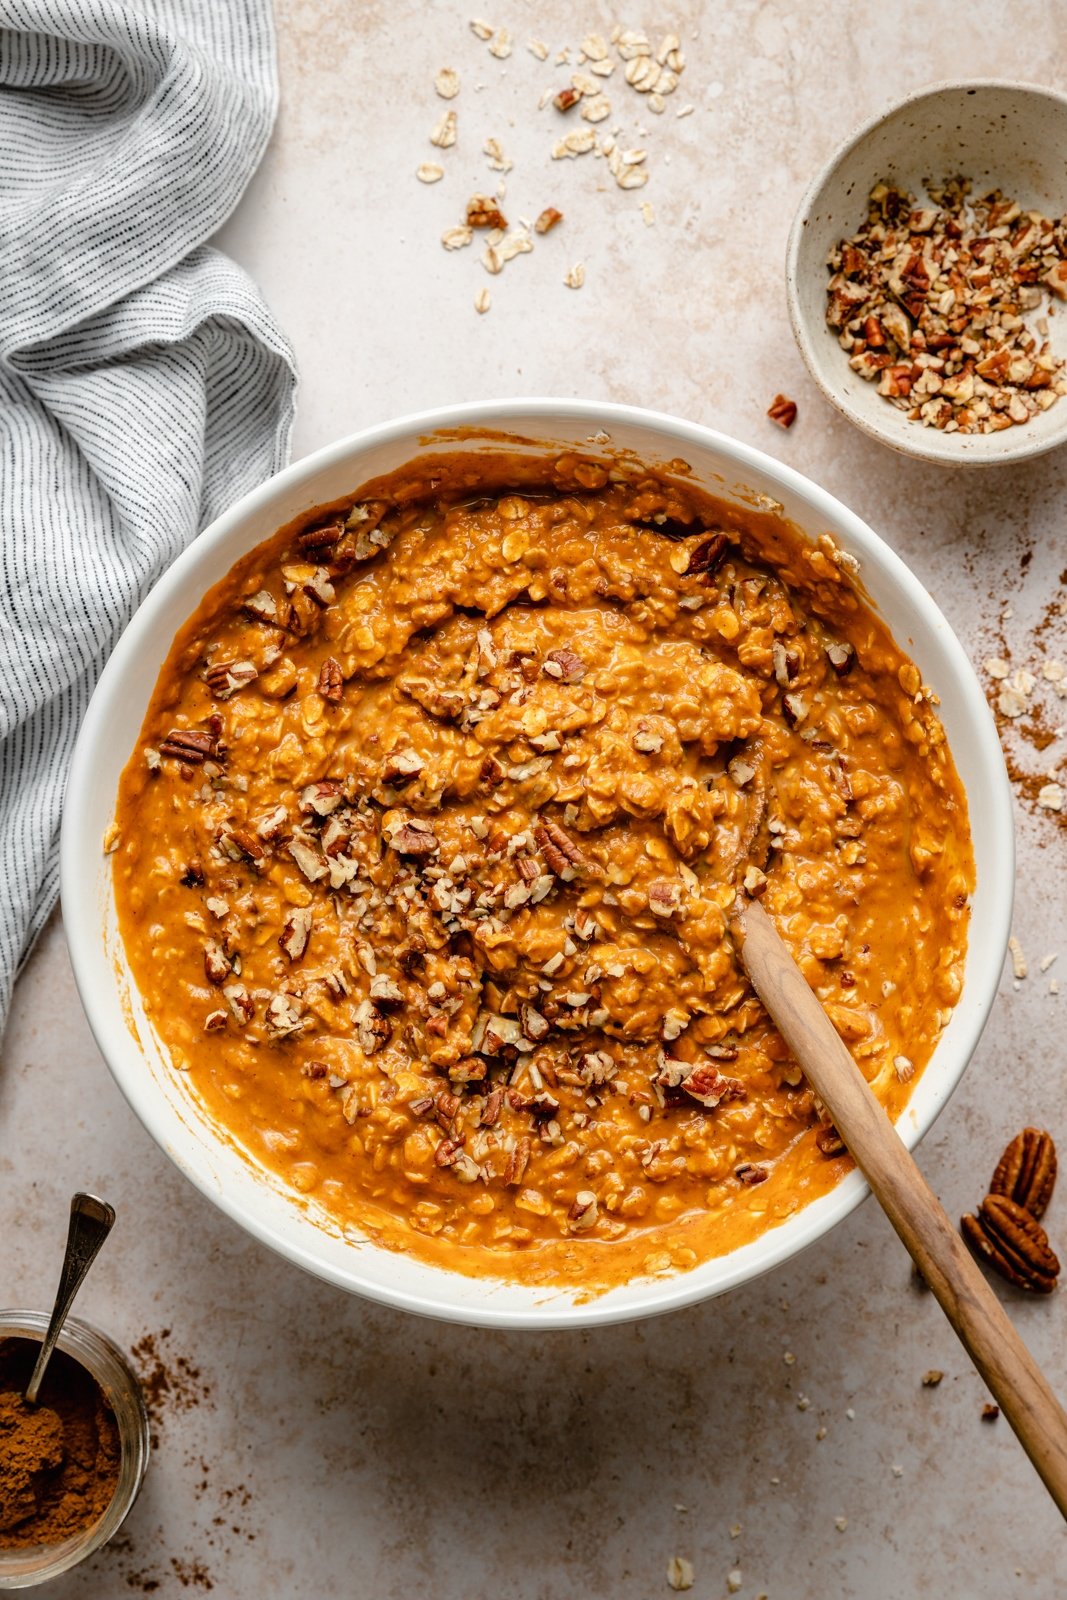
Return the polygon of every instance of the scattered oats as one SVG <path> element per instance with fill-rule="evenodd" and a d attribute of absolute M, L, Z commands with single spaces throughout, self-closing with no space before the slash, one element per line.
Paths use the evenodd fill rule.
<path fill-rule="evenodd" d="M 999 695 L 997 701 L 998 708 L 1005 717 L 1012 719 L 1021 716 L 1026 709 L 1026 702 L 1022 695 L 1014 688 L 1006 687 Z"/>
<path fill-rule="evenodd" d="M 583 100 L 580 115 L 586 121 L 594 124 L 605 120 L 611 113 L 611 103 L 603 93 L 597 93 Z"/>
<path fill-rule="evenodd" d="M 798 1410 L 805 1411 L 810 1408 L 810 1399 L 804 1395 L 800 1395 L 797 1400 L 796 1404 Z"/>
<path fill-rule="evenodd" d="M 538 60 L 544 61 L 548 58 L 549 50 L 546 44 L 542 41 L 536 38 L 528 41 L 526 47 Z"/>
<path fill-rule="evenodd" d="M 840 1532 L 846 1531 L 848 1524 L 847 1518 L 843 1516 L 839 1516 L 835 1518 L 835 1528 Z"/>
<path fill-rule="evenodd" d="M 442 235 L 441 240 L 444 249 L 451 251 L 461 249 L 469 245 L 473 239 L 473 231 L 469 226 L 461 225 L 447 229 Z"/>
<path fill-rule="evenodd" d="M 1042 786 L 1037 795 L 1037 805 L 1054 812 L 1062 812 L 1064 805 L 1064 791 L 1062 785 L 1057 782 L 1051 782 Z"/>
<path fill-rule="evenodd" d="M 430 136 L 430 142 L 438 148 L 449 148 L 455 145 L 457 136 L 457 113 L 453 110 L 448 110 L 440 119 L 434 128 Z"/>
<path fill-rule="evenodd" d="M 435 90 L 440 97 L 450 101 L 458 95 L 460 87 L 459 74 L 452 68 L 443 68 L 437 74 L 434 81 Z"/>
<path fill-rule="evenodd" d="M 848 1420 L 854 1420 L 856 1414 L 854 1408 L 848 1407 L 845 1412 L 845 1415 Z"/>
<path fill-rule="evenodd" d="M 1043 956 L 1040 962 L 1039 970 L 1045 974 L 1058 958 L 1058 952 L 1047 954 Z"/>
<path fill-rule="evenodd" d="M 739 1537 L 743 1531 L 741 1523 L 736 1523 L 730 1526 L 729 1532 L 731 1539 L 735 1539 Z"/>
<path fill-rule="evenodd" d="M 587 60 L 592 61 L 605 60 L 608 55 L 608 44 L 600 34 L 590 33 L 581 41 L 580 52 Z"/>
<path fill-rule="evenodd" d="M 1048 992 L 1052 995 L 1057 995 L 1060 991 L 1060 986 L 1058 980 L 1055 978 L 1051 978 L 1049 984 L 1049 988 Z"/>
<path fill-rule="evenodd" d="M 894 1477 L 899 1478 L 903 1477 L 903 1467 L 898 1464 L 893 1464 L 892 1469 L 892 1473 Z"/>
<path fill-rule="evenodd" d="M 585 269 L 584 264 L 579 262 L 567 271 L 563 281 L 566 286 L 573 289 L 580 289 L 585 283 Z"/>
<path fill-rule="evenodd" d="M 655 219 L 654 208 L 651 202 L 646 201 L 641 204 L 641 215 L 646 226 L 650 227 L 654 225 Z"/>
<path fill-rule="evenodd" d="M 113 821 L 108 827 L 103 837 L 102 846 L 104 854 L 112 853 L 118 848 L 121 837 L 120 830 L 117 824 Z"/>
<path fill-rule="evenodd" d="M 499 28 L 489 42 L 488 48 L 491 55 L 498 59 L 505 59 L 510 56 L 512 48 L 509 34 L 507 29 Z"/>
<path fill-rule="evenodd" d="M 605 59 L 590 62 L 590 72 L 599 77 L 606 78 L 611 76 L 615 69 L 615 64 L 612 60 Z"/>
<path fill-rule="evenodd" d="M 569 158 L 573 159 L 592 150 L 595 146 L 596 136 L 592 128 L 575 130 L 567 135 L 555 145 L 551 153 L 554 160 Z"/>
<path fill-rule="evenodd" d="M 484 41 L 491 39 L 495 31 L 493 25 L 482 19 L 471 19 L 470 24 L 471 31 L 481 40 Z"/>
<path fill-rule="evenodd" d="M 422 163 L 416 170 L 416 176 L 421 183 L 428 184 L 435 183 L 444 177 L 444 169 L 437 163 Z"/>
<path fill-rule="evenodd" d="M 647 152 L 639 148 L 623 151 L 620 157 L 622 165 L 627 166 L 636 166 L 641 164 L 645 161 Z"/>
<path fill-rule="evenodd" d="M 727 1588 L 729 1593 L 736 1593 L 740 1590 L 742 1583 L 742 1574 L 740 1569 L 735 1568 L 730 1571 L 727 1576 Z"/>
<path fill-rule="evenodd" d="M 484 314 L 490 309 L 491 301 L 490 291 L 485 285 L 478 290 L 474 300 L 474 306 L 476 311 L 480 314 Z"/>
<path fill-rule="evenodd" d="M 641 56 L 651 56 L 651 47 L 646 35 L 635 30 L 622 30 L 614 41 L 619 55 L 625 62 Z"/>
<path fill-rule="evenodd" d="M 792 1365 L 796 1363 L 796 1358 L 795 1354 L 787 1350 L 783 1355 L 783 1360 L 786 1365 Z"/>
<path fill-rule="evenodd" d="M 1001 657 L 990 657 L 985 660 L 984 666 L 989 676 L 997 680 L 1005 680 L 1010 674 L 1010 664 Z"/>
<path fill-rule="evenodd" d="M 1047 681 L 1053 684 L 1057 693 L 1061 696 L 1067 696 L 1067 667 L 1058 660 L 1054 659 L 1043 663 L 1041 670 L 1042 677 Z"/>
<path fill-rule="evenodd" d="M 825 1439 L 827 1435 L 827 1430 L 825 1426 L 820 1426 L 816 1431 L 815 1437 L 817 1441 L 821 1441 Z"/>
<path fill-rule="evenodd" d="M 505 156 L 499 140 L 493 137 L 488 137 L 483 146 L 483 151 L 489 159 L 489 165 L 492 170 L 506 173 L 512 170 L 514 163 Z"/>
<path fill-rule="evenodd" d="M 667 1569 L 667 1582 L 670 1588 L 676 1591 L 682 1591 L 690 1589 L 693 1585 L 694 1579 L 694 1570 L 691 1562 L 684 1558 L 675 1556 L 670 1559 Z"/>
<path fill-rule="evenodd" d="M 693 104 L 687 104 L 679 109 L 676 114 L 676 118 L 680 120 L 693 114 L 695 108 Z"/>
<path fill-rule="evenodd" d="M 894 1057 L 893 1064 L 896 1077 L 901 1082 L 908 1082 L 914 1077 L 915 1069 L 914 1063 L 905 1055 L 901 1054 Z"/>
<path fill-rule="evenodd" d="M 1028 972 L 1028 964 L 1020 942 L 1013 934 L 1008 941 L 1012 964 L 1013 975 L 1018 980 L 1024 979 Z"/>
<path fill-rule="evenodd" d="M 925 1387 L 935 1387 L 940 1384 L 944 1376 L 942 1369 L 930 1369 L 924 1373 L 921 1384 Z"/>

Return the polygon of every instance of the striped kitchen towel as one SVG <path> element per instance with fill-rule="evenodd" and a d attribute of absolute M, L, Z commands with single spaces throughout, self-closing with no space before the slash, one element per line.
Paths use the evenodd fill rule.
<path fill-rule="evenodd" d="M 80 721 L 95 680 L 118 634 L 157 577 L 205 524 L 287 460 L 295 391 L 292 351 L 250 278 L 205 242 L 236 205 L 266 146 L 278 102 L 271 0 L 0 0 L 0 882 L 0 1030 L 18 968 L 56 900 L 58 835 L 65 777 Z"/>

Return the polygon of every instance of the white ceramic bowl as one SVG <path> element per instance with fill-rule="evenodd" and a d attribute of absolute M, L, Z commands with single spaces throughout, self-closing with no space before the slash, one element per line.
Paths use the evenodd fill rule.
<path fill-rule="evenodd" d="M 867 1191 L 858 1173 L 753 1243 L 680 1276 L 636 1281 L 580 1304 L 571 1291 L 549 1291 L 459 1276 L 343 1234 L 265 1173 L 254 1169 L 211 1129 L 158 1044 L 129 977 L 116 925 L 110 866 L 100 847 L 111 818 L 121 770 L 135 744 L 156 678 L 178 628 L 238 558 L 300 512 L 356 491 L 363 482 L 429 450 L 494 448 L 477 440 L 448 438 L 448 429 L 480 427 L 595 453 L 623 448 L 652 463 L 685 457 L 700 482 L 728 500 L 751 503 L 753 490 L 781 503 L 787 515 L 814 538 L 827 531 L 861 563 L 861 579 L 874 603 L 940 696 L 942 717 L 970 804 L 977 879 L 963 997 L 901 1120 L 901 1134 L 913 1146 L 932 1123 L 956 1086 L 976 1044 L 995 996 L 1009 931 L 1014 867 L 1010 794 L 997 734 L 980 686 L 949 625 L 909 569 L 860 519 L 804 477 L 743 445 L 701 427 L 637 409 L 563 400 L 488 402 L 402 419 L 333 444 L 298 463 L 237 503 L 184 552 L 141 606 L 104 669 L 81 731 L 67 792 L 62 841 L 63 906 L 75 977 L 95 1037 L 121 1089 L 151 1135 L 202 1192 L 252 1235 L 300 1266 L 343 1288 L 412 1311 L 466 1323 L 533 1328 L 609 1323 L 662 1312 L 720 1293 L 785 1261 L 850 1213 Z"/>
<path fill-rule="evenodd" d="M 856 375 L 826 321 L 827 255 L 840 239 L 851 236 L 866 218 L 868 194 L 879 179 L 890 178 L 910 193 L 920 193 L 925 180 L 960 175 L 973 179 L 975 194 L 997 187 L 1024 206 L 1056 219 L 1067 211 L 1067 97 L 1050 89 L 1021 83 L 982 80 L 935 85 L 917 92 L 866 123 L 839 148 L 812 181 L 800 203 L 788 240 L 786 270 L 787 294 L 794 335 L 811 374 L 826 398 L 864 431 L 903 453 L 947 466 L 1004 464 L 1038 455 L 1067 440 L 1067 396 L 1024 425 L 985 435 L 948 434 L 912 421 L 877 392 L 877 385 Z M 1050 342 L 1055 355 L 1067 358 L 1067 315 L 1056 301 L 1057 315 L 1050 321 Z"/>

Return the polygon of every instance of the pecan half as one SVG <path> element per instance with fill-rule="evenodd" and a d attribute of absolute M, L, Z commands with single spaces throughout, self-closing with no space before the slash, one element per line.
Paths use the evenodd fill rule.
<path fill-rule="evenodd" d="M 310 907 L 293 907 L 286 918 L 279 941 L 282 950 L 291 962 L 298 960 L 305 954 L 313 922 L 313 914 Z"/>
<path fill-rule="evenodd" d="M 216 836 L 219 847 L 231 860 L 238 861 L 244 860 L 251 864 L 256 871 L 260 871 L 267 857 L 267 852 L 261 840 L 248 830 L 240 827 L 227 826 L 220 829 Z"/>
<path fill-rule="evenodd" d="M 1048 1294 L 1056 1287 L 1060 1264 L 1049 1246 L 1045 1230 L 1031 1214 L 1006 1195 L 989 1194 L 981 1204 L 977 1216 L 969 1214 L 962 1219 L 961 1230 L 965 1239 L 975 1253 L 1009 1282 L 1029 1292 Z"/>
<path fill-rule="evenodd" d="M 215 662 L 205 673 L 205 680 L 216 698 L 224 700 L 229 698 L 239 690 L 254 681 L 259 675 L 257 669 L 252 662 L 246 660 Z"/>
<path fill-rule="evenodd" d="M 339 663 L 332 657 L 326 657 L 322 663 L 317 684 L 318 692 L 328 703 L 335 704 L 339 703 L 343 697 L 344 683 L 342 671 Z"/>
<path fill-rule="evenodd" d="M 209 731 L 194 729 L 176 729 L 169 732 L 158 746 L 160 755 L 174 758 L 191 765 L 200 765 L 207 759 L 219 759 L 218 738 Z"/>
<path fill-rule="evenodd" d="M 551 873 L 560 878 L 574 877 L 575 870 L 589 864 L 577 845 L 560 825 L 551 820 L 545 820 L 534 829 L 534 837 Z"/>
<path fill-rule="evenodd" d="M 1044 1214 L 1052 1194 L 1057 1174 L 1057 1156 L 1052 1137 L 1044 1131 L 1028 1126 L 1009 1143 L 998 1163 L 990 1185 L 990 1194 L 1007 1196 L 1038 1220 Z"/>
<path fill-rule="evenodd" d="M 790 428 L 796 420 L 798 411 L 797 404 L 783 395 L 777 394 L 766 415 L 784 429 Z"/>
<path fill-rule="evenodd" d="M 405 823 L 391 835 L 389 842 L 398 854 L 413 857 L 428 857 L 436 853 L 439 847 L 435 833 L 428 825 L 414 821 Z"/>
<path fill-rule="evenodd" d="M 521 1183 L 529 1161 L 531 1152 L 531 1142 L 529 1136 L 521 1136 L 516 1142 L 515 1146 L 509 1155 L 504 1174 L 504 1182 L 506 1186 L 513 1187 Z"/>
<path fill-rule="evenodd" d="M 303 552 L 315 552 L 331 549 L 341 541 L 345 531 L 343 523 L 339 520 L 315 527 L 306 529 L 297 536 L 297 544 Z"/>
<path fill-rule="evenodd" d="M 572 650 L 565 648 L 559 648 L 548 652 L 542 667 L 543 673 L 567 684 L 581 681 L 585 675 L 585 665 L 579 656 Z"/>
<path fill-rule="evenodd" d="M 716 532 L 709 538 L 705 539 L 690 552 L 687 566 L 685 572 L 687 576 L 701 574 L 712 575 L 724 561 L 728 546 L 728 539 L 724 532 Z"/>

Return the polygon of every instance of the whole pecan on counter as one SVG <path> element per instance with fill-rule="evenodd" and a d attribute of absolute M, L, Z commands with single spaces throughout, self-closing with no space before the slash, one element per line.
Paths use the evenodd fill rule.
<path fill-rule="evenodd" d="M 1051 1294 L 1058 1280 L 1059 1262 L 1049 1245 L 1047 1235 L 1039 1222 L 1025 1209 L 1007 1196 L 990 1194 L 980 1204 L 977 1215 L 969 1214 L 962 1219 L 961 1227 L 964 1237 L 976 1255 L 1017 1287 L 1035 1293 Z"/>
<path fill-rule="evenodd" d="M 994 1195 L 1006 1195 L 1038 1219 L 1043 1216 L 1052 1194 L 1057 1174 L 1057 1154 L 1051 1136 L 1045 1131 L 1030 1127 L 1023 1130 L 1009 1143 L 996 1167 L 989 1190 Z"/>

